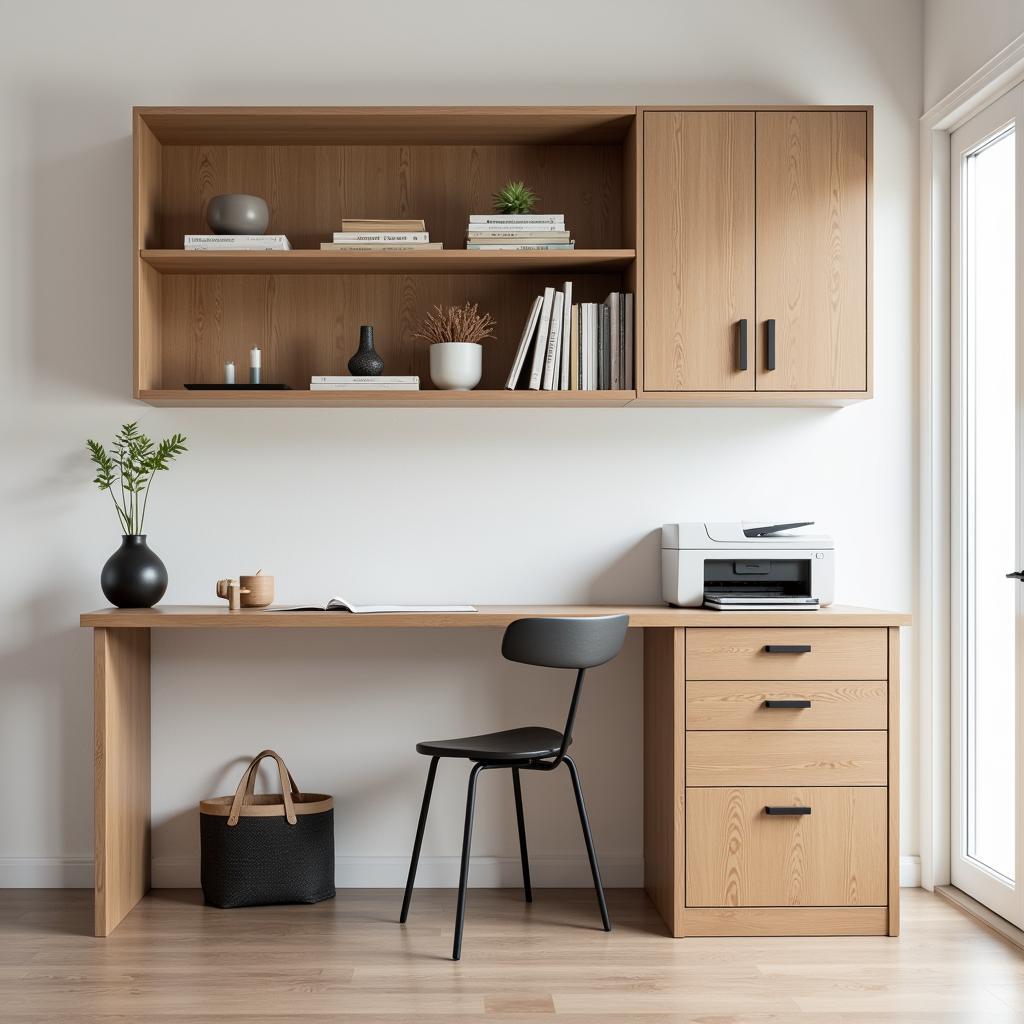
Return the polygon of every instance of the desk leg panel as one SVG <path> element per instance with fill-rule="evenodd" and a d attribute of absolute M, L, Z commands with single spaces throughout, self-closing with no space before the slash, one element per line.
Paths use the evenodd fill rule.
<path fill-rule="evenodd" d="M 94 847 L 95 869 L 95 935 L 107 937 L 150 888 L 150 630 L 146 628 L 95 628 L 94 633 Z"/>
<path fill-rule="evenodd" d="M 680 628 L 644 628 L 644 866 L 645 888 L 674 937 L 683 936 L 685 857 L 684 800 L 685 794 L 683 778 L 685 732 L 683 719 L 684 707 L 685 629 Z"/>

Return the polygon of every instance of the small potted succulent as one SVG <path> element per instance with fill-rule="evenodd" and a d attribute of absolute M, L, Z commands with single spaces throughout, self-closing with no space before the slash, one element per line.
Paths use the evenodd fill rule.
<path fill-rule="evenodd" d="M 521 215 L 531 213 L 538 199 L 536 195 L 521 181 L 509 181 L 504 187 L 493 195 L 493 204 L 496 212 L 505 215 Z"/>
<path fill-rule="evenodd" d="M 430 343 L 430 369 L 431 379 L 436 388 L 444 390 L 471 390 L 479 383 L 482 373 L 482 341 L 494 337 L 495 323 L 489 314 L 478 313 L 478 305 L 467 303 L 463 306 L 435 306 L 423 321 L 416 337 Z"/>
<path fill-rule="evenodd" d="M 108 450 L 100 443 L 91 439 L 86 442 L 96 473 L 94 480 L 99 489 L 110 493 L 122 533 L 122 545 L 106 562 L 101 573 L 101 589 L 111 604 L 123 608 L 144 608 L 156 605 L 166 590 L 168 579 L 164 562 L 148 547 L 143 528 L 151 485 L 156 473 L 168 470 L 175 459 L 186 451 L 186 436 L 177 433 L 157 443 L 140 433 L 135 422 L 123 425 Z"/>

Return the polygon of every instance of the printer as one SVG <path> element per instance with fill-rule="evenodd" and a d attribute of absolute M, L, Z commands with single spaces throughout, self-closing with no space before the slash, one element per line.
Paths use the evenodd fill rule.
<path fill-rule="evenodd" d="M 834 545 L 831 537 L 793 532 L 814 523 L 706 522 L 664 524 L 661 549 L 663 597 L 668 604 L 683 607 L 706 606 L 724 610 L 815 609 L 833 602 L 834 582 Z"/>

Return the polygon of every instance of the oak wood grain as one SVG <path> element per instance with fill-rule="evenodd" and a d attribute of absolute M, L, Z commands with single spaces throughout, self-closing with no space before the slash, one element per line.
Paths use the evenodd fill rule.
<path fill-rule="evenodd" d="M 84 627 L 125 628 L 243 628 L 460 628 L 503 627 L 520 617 L 628 614 L 631 627 L 661 627 L 672 628 L 704 626 L 722 621 L 722 613 L 703 609 L 676 609 L 661 605 L 567 605 L 478 605 L 476 613 L 427 613 L 355 614 L 336 612 L 279 612 L 271 608 L 230 611 L 223 605 L 160 605 L 146 609 L 104 608 L 83 613 L 79 623 Z M 881 626 L 910 625 L 911 617 L 904 613 L 857 608 L 836 605 L 816 613 L 823 624 Z M 795 624 L 806 622 L 806 613 L 784 613 L 736 612 L 729 614 L 729 621 L 746 626 L 755 626 L 766 621 Z"/>
<path fill-rule="evenodd" d="M 757 188 L 757 389 L 768 391 L 865 391 L 867 387 L 868 327 L 867 243 L 868 225 L 868 118 L 864 111 L 760 111 L 756 114 Z M 765 323 L 770 318 L 776 322 L 777 352 L 776 370 L 767 370 L 765 354 Z"/>
<path fill-rule="evenodd" d="M 886 928 L 886 907 L 769 907 L 765 908 L 692 908 L 687 910 L 687 927 L 689 935 L 710 937 L 743 936 L 747 937 L 770 936 L 884 936 Z M 848 997 L 844 1005 L 849 1005 L 851 1001 Z"/>
<path fill-rule="evenodd" d="M 889 672 L 888 687 L 888 811 L 887 828 L 889 857 L 888 864 L 888 935 L 898 937 L 900 930 L 900 773 L 899 750 L 900 724 L 900 634 L 898 629 L 890 627 L 887 631 Z"/>
<path fill-rule="evenodd" d="M 885 906 L 887 899 L 887 795 L 885 787 L 783 788 L 689 788 L 686 794 L 687 851 L 686 874 L 687 906 Z M 811 814 L 798 816 L 767 815 L 765 806 L 810 806 Z"/>
<path fill-rule="evenodd" d="M 796 629 L 759 629 L 725 628 L 712 631 L 695 631 L 687 637 L 687 679 L 784 680 L 844 680 L 883 680 L 888 676 L 887 636 L 883 629 L 818 629 L 805 618 L 806 632 Z M 811 648 L 803 653 L 768 652 L 768 646 L 804 645 Z"/>
<path fill-rule="evenodd" d="M 810 680 L 768 681 L 712 681 L 688 680 L 686 690 L 686 725 L 689 730 L 772 730 L 887 729 L 888 720 L 886 684 L 884 680 L 858 681 Z M 769 708 L 765 703 L 770 700 L 808 700 L 812 704 L 809 708 L 791 709 Z"/>
<path fill-rule="evenodd" d="M 689 731 L 686 744 L 686 784 L 692 786 L 887 786 L 887 733 L 883 731 L 759 732 L 713 732 Z"/>
<path fill-rule="evenodd" d="M 148 628 L 96 629 L 94 633 L 94 799 L 95 935 L 109 935 L 149 889 L 150 876 L 150 636 Z"/>
<path fill-rule="evenodd" d="M 750 112 L 652 112 L 644 115 L 644 200 L 645 310 L 644 390 L 649 391 L 753 391 L 754 383 L 755 262 L 754 257 L 754 114 Z M 748 369 L 739 370 L 737 350 L 738 321 L 746 320 L 748 331 Z"/>

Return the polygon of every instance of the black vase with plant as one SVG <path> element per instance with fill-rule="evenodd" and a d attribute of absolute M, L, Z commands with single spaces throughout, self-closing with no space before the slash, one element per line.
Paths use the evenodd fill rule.
<path fill-rule="evenodd" d="M 384 368 L 384 362 L 374 347 L 373 326 L 363 324 L 360 328 L 360 339 L 358 351 L 350 358 L 347 365 L 351 374 L 355 376 L 380 376 Z"/>
<path fill-rule="evenodd" d="M 100 580 L 103 593 L 113 605 L 123 608 L 149 608 L 161 599 L 167 588 L 168 579 L 165 564 L 147 545 L 147 537 L 142 531 L 151 486 L 156 473 L 167 470 L 176 457 L 186 451 L 184 435 L 175 434 L 157 444 L 139 432 L 135 422 L 123 425 L 112 442 L 109 453 L 103 445 L 91 439 L 86 442 L 97 473 L 94 481 L 100 490 L 110 493 L 123 533 L 121 547 L 111 555 L 103 567 Z"/>

